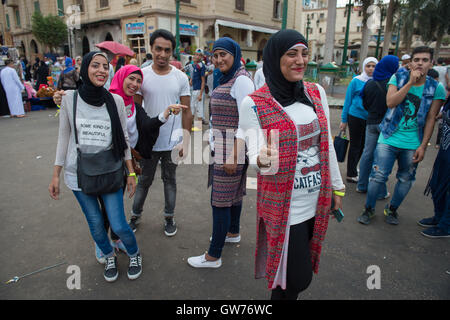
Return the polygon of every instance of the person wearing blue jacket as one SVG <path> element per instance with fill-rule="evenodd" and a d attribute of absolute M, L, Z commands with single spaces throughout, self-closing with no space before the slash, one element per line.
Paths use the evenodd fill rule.
<path fill-rule="evenodd" d="M 340 130 L 345 131 L 349 126 L 350 144 L 347 161 L 347 176 L 346 180 L 349 182 L 356 183 L 358 182 L 358 177 L 357 166 L 362 154 L 364 147 L 366 124 L 368 113 L 364 108 L 362 103 L 362 99 L 360 95 L 362 89 L 367 81 L 371 78 L 378 60 L 372 57 L 369 57 L 364 60 L 361 75 L 355 77 L 350 83 L 347 90 L 341 118 Z"/>

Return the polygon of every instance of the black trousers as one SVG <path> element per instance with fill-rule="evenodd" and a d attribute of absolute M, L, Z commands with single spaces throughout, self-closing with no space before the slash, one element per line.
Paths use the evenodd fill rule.
<path fill-rule="evenodd" d="M 279 286 L 271 291 L 271 300 L 297 300 L 299 293 L 307 289 L 311 283 L 313 274 L 309 242 L 312 239 L 315 217 L 302 223 L 290 226 L 289 243 L 288 248 L 287 267 L 286 290 L 284 290 Z"/>
<path fill-rule="evenodd" d="M 348 153 L 347 166 L 347 177 L 358 177 L 357 166 L 363 152 L 365 140 L 366 120 L 348 115 L 348 123 L 350 138 L 350 145 Z"/>

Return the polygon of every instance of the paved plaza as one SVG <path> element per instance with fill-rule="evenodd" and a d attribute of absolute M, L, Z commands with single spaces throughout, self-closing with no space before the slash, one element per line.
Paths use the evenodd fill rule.
<path fill-rule="evenodd" d="M 207 164 L 180 165 L 177 170 L 177 202 L 175 217 L 178 227 L 178 233 L 172 238 L 165 237 L 163 230 L 163 210 L 164 204 L 163 187 L 158 170 L 144 208 L 143 220 L 136 234 L 143 260 L 143 275 L 137 280 L 131 281 L 126 278 L 128 259 L 123 253 L 118 255 L 119 279 L 113 283 L 107 283 L 103 277 L 103 266 L 97 263 L 94 254 L 94 244 L 84 217 L 71 191 L 62 182 L 60 201 L 51 200 L 47 190 L 52 174 L 58 130 L 58 120 L 53 109 L 28 113 L 25 119 L 0 118 L 0 182 L 0 215 L 2 219 L 0 226 L 0 299 L 183 299 L 265 300 L 270 296 L 265 279 L 254 280 L 254 258 L 256 234 L 256 193 L 251 182 L 244 201 L 241 223 L 242 241 L 238 244 L 226 244 L 222 255 L 223 265 L 218 269 L 194 269 L 186 263 L 188 257 L 201 254 L 208 249 L 212 226 L 210 191 L 207 187 Z M 423 195 L 437 151 L 433 145 L 429 147 L 423 162 L 419 165 L 416 182 L 399 210 L 400 223 L 397 227 L 384 223 L 382 210 L 387 201 L 378 201 L 375 220 L 367 227 L 355 221 L 362 211 L 366 195 L 355 193 L 355 184 L 348 184 L 343 206 L 345 217 L 342 223 L 330 220 L 319 269 L 309 289 L 300 295 L 300 299 L 389 299 L 450 299 L 450 243 L 448 239 L 429 240 L 420 234 L 421 228 L 416 224 L 419 219 L 433 215 L 432 199 Z M 67 285 L 69 266 L 79 266 L 81 288 L 70 290 Z M 8 280 L 61 262 L 66 264 L 23 278 L 16 283 L 4 284 Z M 331 109 L 332 133 L 337 135 L 341 109 Z M 379 288 L 373 288 L 373 270 L 379 270 Z M 126 198 L 125 207 L 128 216 L 133 202 Z M 393 192 L 395 175 L 388 182 L 389 192 Z M 341 175 L 346 176 L 345 163 L 340 163 Z M 250 168 L 248 177 L 255 178 L 256 172 Z M 436 129 L 431 141 L 435 141 Z"/>

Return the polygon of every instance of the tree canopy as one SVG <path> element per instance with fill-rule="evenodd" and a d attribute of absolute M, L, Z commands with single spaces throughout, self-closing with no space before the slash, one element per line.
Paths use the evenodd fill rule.
<path fill-rule="evenodd" d="M 39 12 L 36 11 L 32 17 L 32 32 L 38 41 L 49 47 L 51 51 L 55 48 L 60 46 L 64 44 L 67 40 L 68 33 L 66 24 L 65 24 L 64 20 L 59 17 L 54 15 L 50 15 L 44 16 Z"/>

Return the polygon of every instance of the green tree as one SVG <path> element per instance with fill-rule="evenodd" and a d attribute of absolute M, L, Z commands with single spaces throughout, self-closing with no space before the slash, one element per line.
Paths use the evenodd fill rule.
<path fill-rule="evenodd" d="M 54 51 L 54 49 L 64 44 L 67 40 L 68 33 L 66 24 L 63 19 L 59 17 L 54 15 L 50 15 L 44 16 L 39 12 L 36 11 L 32 17 L 32 32 L 38 41 L 45 45 L 49 47 L 50 51 Z"/>
<path fill-rule="evenodd" d="M 450 30 L 450 1 L 446 0 L 410 0 L 410 9 L 415 13 L 417 23 L 418 21 L 417 30 L 425 43 L 429 43 L 436 40 L 436 42 L 434 57 L 436 60 L 439 56 L 439 53 L 443 38 Z"/>

